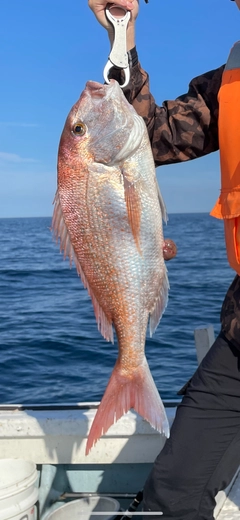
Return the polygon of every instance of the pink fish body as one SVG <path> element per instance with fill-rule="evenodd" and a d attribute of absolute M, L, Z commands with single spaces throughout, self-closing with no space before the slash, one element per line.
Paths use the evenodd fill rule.
<path fill-rule="evenodd" d="M 86 446 L 86 454 L 111 425 L 130 409 L 134 409 L 156 429 L 168 436 L 169 428 L 165 410 L 151 374 L 145 355 L 145 343 L 148 321 L 151 336 L 158 324 L 167 303 L 169 283 L 163 256 L 163 242 L 162 220 L 165 210 L 157 184 L 154 163 L 147 131 L 143 120 L 125 98 L 117 82 L 112 80 L 109 86 L 89 81 L 79 99 L 69 113 L 60 141 L 58 157 L 58 182 L 53 219 L 53 229 L 56 237 L 60 237 L 60 246 L 66 256 L 74 261 L 78 272 L 91 297 L 99 330 L 107 341 L 113 341 L 113 326 L 116 332 L 119 350 L 117 361 L 91 427 Z"/>

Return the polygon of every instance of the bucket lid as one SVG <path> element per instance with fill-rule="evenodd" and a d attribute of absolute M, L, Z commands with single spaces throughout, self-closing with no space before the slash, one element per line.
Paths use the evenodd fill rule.
<path fill-rule="evenodd" d="M 7 497 L 19 492 L 24 489 L 30 486 L 35 482 L 37 478 L 37 474 L 36 465 L 32 461 L 28 461 L 20 459 L 0 459 L 0 500 Z"/>

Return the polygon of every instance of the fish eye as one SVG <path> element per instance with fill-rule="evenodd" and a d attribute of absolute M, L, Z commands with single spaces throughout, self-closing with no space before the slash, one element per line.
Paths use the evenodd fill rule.
<path fill-rule="evenodd" d="M 86 132 L 87 128 L 86 130 L 86 126 L 83 122 L 79 122 L 75 124 L 72 129 L 73 134 L 77 135 L 78 136 L 83 136 Z"/>

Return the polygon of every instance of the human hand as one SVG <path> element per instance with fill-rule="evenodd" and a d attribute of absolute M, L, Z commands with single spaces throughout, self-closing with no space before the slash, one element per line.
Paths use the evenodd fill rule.
<path fill-rule="evenodd" d="M 137 15 L 138 11 L 138 0 L 115 0 L 117 1 L 109 0 L 95 0 L 88 0 L 88 4 L 90 8 L 94 13 L 100 24 L 108 30 L 111 28 L 109 23 L 105 15 L 105 10 L 108 4 L 114 4 L 127 10 L 131 11 L 133 19 L 135 19 Z M 113 10 L 111 14 L 114 14 Z M 120 11 L 119 12 L 121 15 Z"/>
<path fill-rule="evenodd" d="M 114 4 L 115 7 L 110 10 L 112 14 L 117 17 L 122 15 L 122 8 L 131 11 L 131 16 L 130 20 L 128 24 L 127 33 L 127 51 L 134 47 L 135 43 L 135 33 L 134 29 L 135 23 L 138 13 L 138 0 L 116 0 L 114 1 L 110 0 L 110 2 L 107 0 L 88 0 L 88 5 L 95 15 L 100 24 L 108 31 L 109 37 L 111 42 L 113 39 L 113 27 L 107 19 L 105 15 L 105 10 L 108 4 Z"/>

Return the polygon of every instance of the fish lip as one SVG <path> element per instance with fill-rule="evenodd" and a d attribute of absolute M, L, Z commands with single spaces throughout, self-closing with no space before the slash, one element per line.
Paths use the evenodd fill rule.
<path fill-rule="evenodd" d="M 116 85 L 117 81 L 113 79 L 111 79 L 109 84 L 102 84 L 98 82 L 90 80 L 86 83 L 85 92 L 89 94 L 92 97 L 102 98 L 106 96 L 109 91 L 113 89 Z"/>

